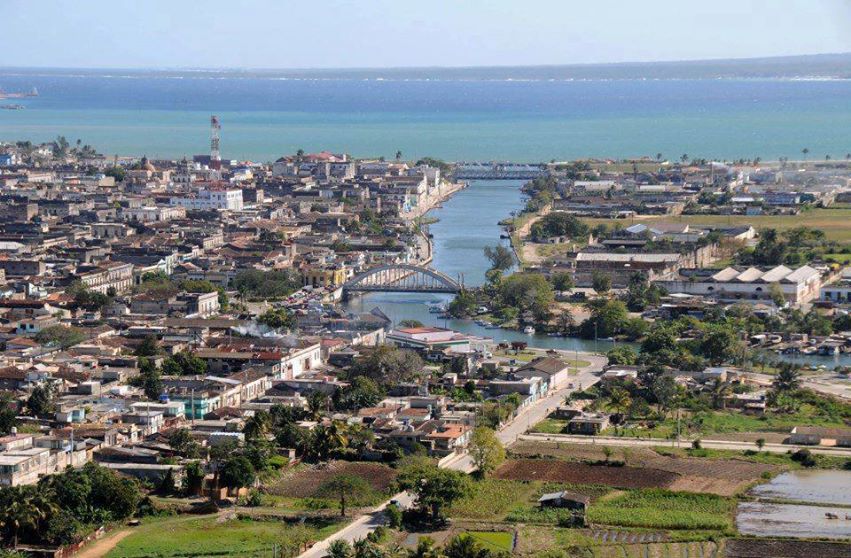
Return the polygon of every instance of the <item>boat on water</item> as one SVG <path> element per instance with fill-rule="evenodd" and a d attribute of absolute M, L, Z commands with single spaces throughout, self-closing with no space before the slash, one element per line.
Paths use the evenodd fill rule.
<path fill-rule="evenodd" d="M 501 327 L 500 325 L 493 323 L 488 323 L 485 326 L 486 329 L 500 329 Z"/>
<path fill-rule="evenodd" d="M 535 334 L 536 331 L 534 327 L 530 326 L 526 326 L 523 330 L 524 333 L 530 335 Z"/>
<path fill-rule="evenodd" d="M 445 307 L 441 305 L 432 305 L 431 307 L 430 305 L 428 310 L 430 313 L 437 314 L 445 312 Z"/>

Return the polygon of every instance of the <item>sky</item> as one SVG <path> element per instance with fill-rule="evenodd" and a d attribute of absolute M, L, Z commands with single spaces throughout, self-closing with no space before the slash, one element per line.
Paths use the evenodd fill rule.
<path fill-rule="evenodd" d="M 389 67 L 546 65 L 753 57 L 851 52 L 851 0 L 427 0 L 0 0 L 0 62 L 3 66 L 97 68 L 382 68 Z"/>

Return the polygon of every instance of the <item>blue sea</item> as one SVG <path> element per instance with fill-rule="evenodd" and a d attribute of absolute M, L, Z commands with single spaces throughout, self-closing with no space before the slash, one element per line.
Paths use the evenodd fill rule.
<path fill-rule="evenodd" d="M 545 161 L 589 157 L 664 156 L 677 159 L 682 154 L 717 159 L 800 157 L 802 147 L 810 149 L 810 158 L 842 157 L 851 150 L 851 81 L 843 79 L 732 78 L 716 79 L 467 79 L 459 72 L 440 79 L 321 74 L 304 77 L 254 73 L 33 70 L 0 69 L 0 87 L 8 92 L 38 89 L 40 97 L 0 102 L 25 104 L 26 110 L 0 110 L 0 140 L 46 141 L 63 134 L 72 142 L 78 138 L 106 154 L 172 158 L 208 152 L 210 114 L 220 115 L 223 157 L 268 162 L 298 149 L 344 151 L 357 156 L 392 156 L 400 149 L 406 158 L 430 156 L 453 160 Z"/>

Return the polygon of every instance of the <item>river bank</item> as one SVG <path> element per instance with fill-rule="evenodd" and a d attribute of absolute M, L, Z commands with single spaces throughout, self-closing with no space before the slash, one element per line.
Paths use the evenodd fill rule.
<path fill-rule="evenodd" d="M 490 263 L 483 253 L 484 247 L 499 244 L 509 247 L 508 240 L 499 238 L 505 232 L 500 222 L 523 207 L 522 181 L 479 181 L 470 181 L 466 188 L 456 192 L 445 203 L 429 212 L 427 217 L 438 219 L 430 227 L 432 251 L 432 267 L 454 277 L 463 277 L 465 285 L 476 286 L 483 284 Z M 454 329 L 463 333 L 492 339 L 497 342 L 522 341 L 539 348 L 586 352 L 605 352 L 623 343 L 606 340 L 591 340 L 569 337 L 551 337 L 541 333 L 530 335 L 514 330 L 488 328 L 477 324 L 472 320 L 444 319 L 429 311 L 429 306 L 449 304 L 452 295 L 408 293 L 371 293 L 366 295 L 356 296 L 345 302 L 343 308 L 352 312 L 367 312 L 378 306 L 396 324 L 405 319 L 417 320 L 427 325 Z M 788 356 L 788 360 L 802 364 L 832 368 L 851 364 L 851 355 L 843 354 L 829 357 L 813 355 Z M 787 360 L 786 355 L 778 355 L 780 359 Z"/>
<path fill-rule="evenodd" d="M 423 216 L 434 209 L 438 207 L 444 202 L 449 200 L 453 195 L 467 187 L 467 182 L 441 182 L 439 186 L 433 189 L 425 196 L 421 199 L 415 208 L 408 212 L 401 213 L 400 218 L 407 220 L 412 220 Z"/>

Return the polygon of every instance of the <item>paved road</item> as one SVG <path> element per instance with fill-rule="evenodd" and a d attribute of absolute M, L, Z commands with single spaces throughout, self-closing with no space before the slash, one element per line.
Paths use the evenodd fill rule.
<path fill-rule="evenodd" d="M 677 442 L 665 439 L 630 438 L 622 437 L 579 436 L 564 434 L 553 434 L 532 433 L 520 435 L 520 439 L 538 442 L 566 443 L 620 447 L 642 447 L 665 446 L 678 447 Z M 773 443 L 766 443 L 761 451 L 773 453 L 786 453 L 800 449 L 807 449 L 813 453 L 845 457 L 851 457 L 851 450 L 838 448 L 831 448 Z M 740 451 L 757 449 L 755 443 L 741 441 L 701 439 L 701 447 L 708 449 L 714 449 Z M 691 447 L 691 440 L 682 438 L 679 443 L 679 447 L 687 448 Z"/>
<path fill-rule="evenodd" d="M 599 378 L 593 373 L 601 371 L 606 362 L 606 357 L 579 352 L 578 357 L 582 360 L 590 362 L 589 366 L 582 369 L 570 379 L 575 388 L 562 387 L 523 409 L 515 418 L 498 432 L 497 436 L 504 445 L 512 443 L 532 425 L 546 417 L 549 412 L 564 401 L 565 396 L 581 386 L 585 388 L 597 382 Z M 346 527 L 320 542 L 304 553 L 298 558 L 321 558 L 325 556 L 330 542 L 339 539 L 351 542 L 364 538 L 378 526 L 385 524 L 383 509 L 389 504 L 389 500 L 354 520 Z M 468 473 L 474 470 L 470 457 L 464 453 L 442 464 L 443 467 Z M 414 504 L 411 495 L 404 492 L 391 497 L 403 507 L 409 507 Z M 572 351 L 566 351 L 563 356 L 572 359 L 577 355 Z"/>

